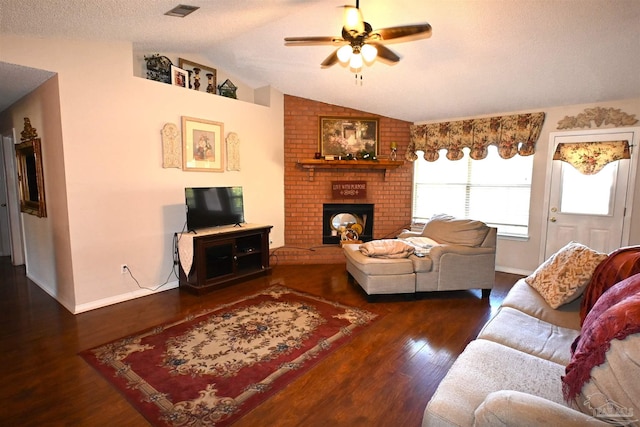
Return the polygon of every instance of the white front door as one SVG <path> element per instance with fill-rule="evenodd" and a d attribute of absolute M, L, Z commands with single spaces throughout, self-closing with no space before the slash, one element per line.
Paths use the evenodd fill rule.
<path fill-rule="evenodd" d="M 632 201 L 640 128 L 618 128 L 614 129 L 582 130 L 563 132 L 550 133 L 550 154 L 551 170 L 549 181 L 546 220 L 546 236 L 544 248 L 543 259 L 547 258 L 571 241 L 579 242 L 595 250 L 607 253 L 627 244 L 629 239 L 630 213 Z M 627 140 L 632 147 L 632 158 L 609 163 L 599 173 L 592 175 L 583 175 L 568 163 L 558 160 L 551 160 L 552 155 L 559 143 L 595 142 Z"/>

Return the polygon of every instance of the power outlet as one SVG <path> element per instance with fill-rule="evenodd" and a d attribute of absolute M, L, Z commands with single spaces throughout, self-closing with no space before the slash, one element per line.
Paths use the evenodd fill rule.
<path fill-rule="evenodd" d="M 121 272 L 121 274 L 126 274 L 128 270 L 128 266 L 126 264 L 122 264 L 120 268 Z"/>

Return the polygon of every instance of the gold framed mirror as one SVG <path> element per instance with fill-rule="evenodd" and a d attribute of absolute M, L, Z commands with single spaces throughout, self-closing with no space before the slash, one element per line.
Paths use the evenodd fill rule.
<path fill-rule="evenodd" d="M 15 146 L 16 150 L 17 169 L 19 186 L 20 207 L 21 211 L 30 214 L 40 217 L 47 217 L 46 208 L 43 171 L 42 163 L 41 140 L 37 136 L 36 130 L 31 127 L 29 119 L 25 117 L 25 130 L 22 131 L 22 142 Z"/>

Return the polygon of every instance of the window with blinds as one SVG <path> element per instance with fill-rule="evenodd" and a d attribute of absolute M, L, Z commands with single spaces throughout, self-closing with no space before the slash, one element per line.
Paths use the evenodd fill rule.
<path fill-rule="evenodd" d="M 449 160 L 442 154 L 436 162 L 428 162 L 421 158 L 414 162 L 413 215 L 413 222 L 425 222 L 435 214 L 448 214 L 456 217 L 480 220 L 497 228 L 500 235 L 507 236 L 528 237 L 528 230 L 533 156 L 518 156 L 508 159 L 501 159 L 495 146 L 489 146 L 489 153 L 485 159 L 473 160 L 466 154 L 461 160 L 453 161 Z"/>

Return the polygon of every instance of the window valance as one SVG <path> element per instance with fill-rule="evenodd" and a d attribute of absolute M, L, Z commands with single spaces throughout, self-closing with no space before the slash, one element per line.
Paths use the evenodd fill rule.
<path fill-rule="evenodd" d="M 554 153 L 553 160 L 559 160 L 564 161 L 572 165 L 581 173 L 587 175 L 592 175 L 597 173 L 609 163 L 619 160 L 631 158 L 629 142 L 625 140 L 620 141 L 594 142 L 568 143 L 559 143 Z"/>
<path fill-rule="evenodd" d="M 545 116 L 544 112 L 513 115 L 416 125 L 410 126 L 411 140 L 405 158 L 410 161 L 414 161 L 418 159 L 417 151 L 423 151 L 425 160 L 432 162 L 439 158 L 439 150 L 447 149 L 446 157 L 451 160 L 460 160 L 464 154 L 462 149 L 466 147 L 470 149 L 469 156 L 476 160 L 484 159 L 487 155 L 487 149 L 489 145 L 496 145 L 500 156 L 505 159 L 511 158 L 517 154 L 524 156 L 532 155 L 535 151 L 535 145 L 540 135 Z"/>

